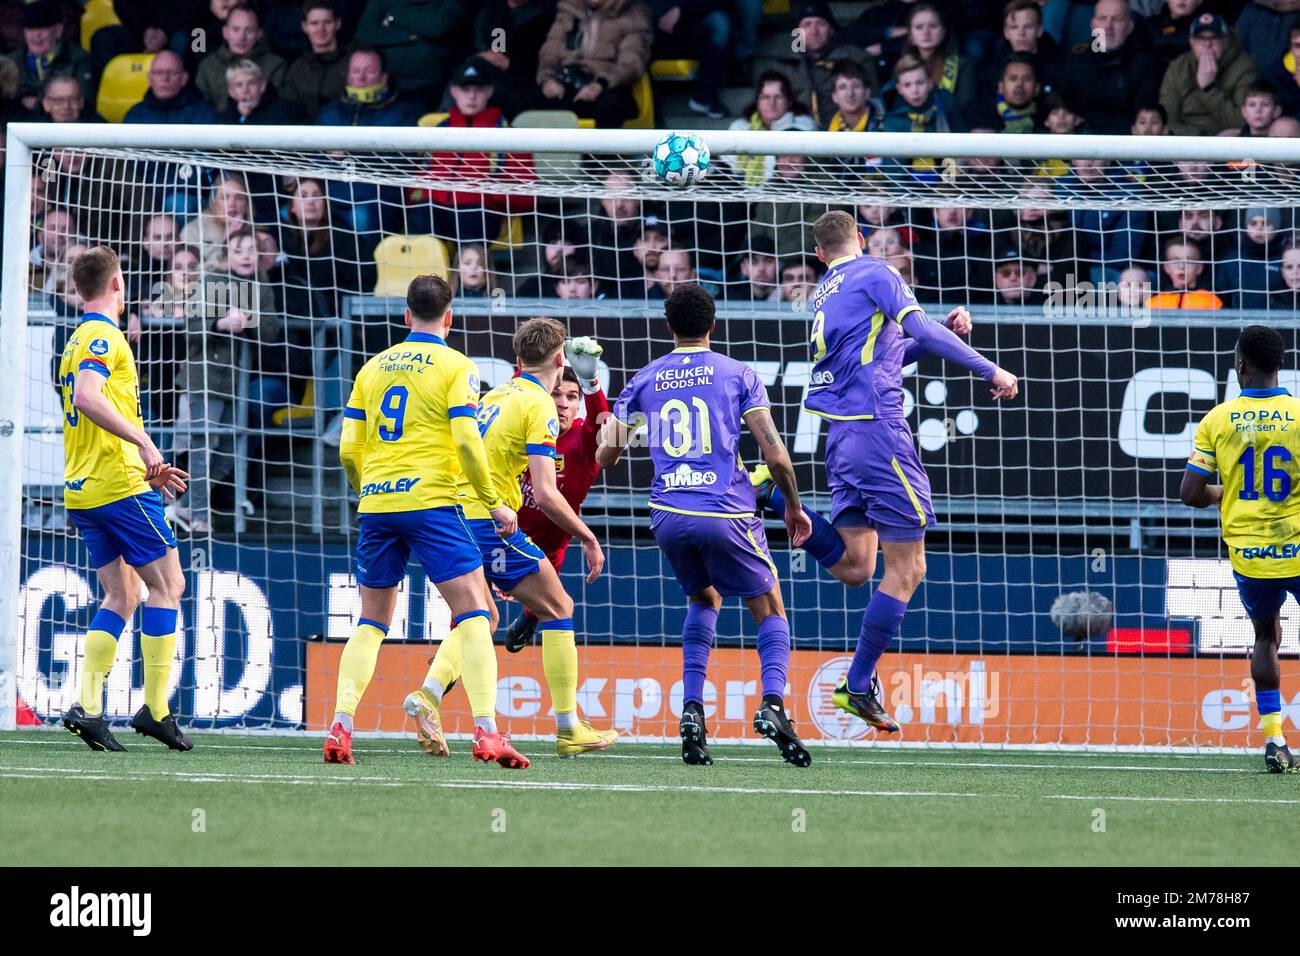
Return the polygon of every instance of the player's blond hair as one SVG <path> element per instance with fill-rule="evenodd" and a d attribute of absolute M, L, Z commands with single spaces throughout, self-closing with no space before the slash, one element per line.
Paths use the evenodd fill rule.
<path fill-rule="evenodd" d="M 80 297 L 87 302 L 103 295 L 108 289 L 110 279 L 120 270 L 120 262 L 116 253 L 111 247 L 100 245 L 87 250 L 77 257 L 72 263 L 70 272 L 72 281 Z"/>
<path fill-rule="evenodd" d="M 564 325 L 555 319 L 544 317 L 534 317 L 523 322 L 516 331 L 512 339 L 512 346 L 515 353 L 525 366 L 531 367 L 539 365 L 565 345 L 566 333 Z"/>
<path fill-rule="evenodd" d="M 832 210 L 825 213 L 814 222 L 813 229 L 815 244 L 824 251 L 839 251 L 851 246 L 858 231 L 857 224 L 852 216 L 842 210 Z"/>

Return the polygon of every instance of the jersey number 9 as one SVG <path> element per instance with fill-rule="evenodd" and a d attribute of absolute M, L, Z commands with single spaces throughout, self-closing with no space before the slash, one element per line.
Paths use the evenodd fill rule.
<path fill-rule="evenodd" d="M 381 402 L 380 411 L 384 418 L 393 420 L 391 427 L 382 421 L 378 430 L 379 439 L 386 442 L 395 442 L 401 439 L 404 429 L 404 422 L 408 398 L 408 388 L 399 384 L 389 388 L 385 393 Z"/>
<path fill-rule="evenodd" d="M 1288 463 L 1292 461 L 1292 455 L 1285 446 L 1269 446 L 1263 450 L 1261 457 L 1263 470 L 1263 494 L 1269 500 L 1276 503 L 1284 501 L 1290 494 L 1292 489 L 1292 477 L 1283 467 L 1277 467 L 1277 461 Z M 1256 449 L 1252 445 L 1244 451 L 1239 460 L 1244 469 L 1243 487 L 1239 495 L 1240 500 L 1254 501 L 1259 499 L 1261 493 L 1256 490 Z"/>

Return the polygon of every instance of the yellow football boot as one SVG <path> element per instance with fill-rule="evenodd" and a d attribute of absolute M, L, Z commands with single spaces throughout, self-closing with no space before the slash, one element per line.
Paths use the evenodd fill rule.
<path fill-rule="evenodd" d="M 618 731 L 612 729 L 600 731 L 594 730 L 590 724 L 585 721 L 581 721 L 571 728 L 557 730 L 557 754 L 561 757 L 574 757 L 583 753 L 606 749 L 616 741 L 619 735 Z"/>

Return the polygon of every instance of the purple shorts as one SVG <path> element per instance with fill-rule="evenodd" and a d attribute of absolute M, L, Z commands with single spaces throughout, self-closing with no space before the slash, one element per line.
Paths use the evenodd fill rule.
<path fill-rule="evenodd" d="M 829 424 L 826 452 L 826 467 L 832 498 L 831 522 L 837 526 L 875 527 L 882 541 L 918 541 L 937 524 L 931 502 L 930 483 L 920 461 L 910 429 L 902 419 L 876 419 L 872 420 L 833 421 Z"/>
<path fill-rule="evenodd" d="M 651 527 L 659 547 L 668 560 L 683 591 L 689 598 L 712 586 L 724 596 L 755 597 L 769 592 L 777 583 L 776 571 L 771 559 L 763 525 L 757 517 L 706 517 L 654 510 Z"/>

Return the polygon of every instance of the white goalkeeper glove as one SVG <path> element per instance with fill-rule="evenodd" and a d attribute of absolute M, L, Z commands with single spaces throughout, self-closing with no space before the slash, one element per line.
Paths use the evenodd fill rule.
<path fill-rule="evenodd" d="M 576 375 L 583 393 L 587 395 L 594 394 L 600 390 L 598 375 L 599 361 L 604 348 L 593 338 L 584 336 L 568 340 L 565 346 L 565 359 Z"/>

